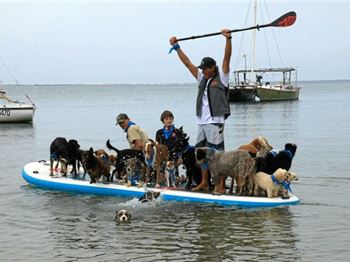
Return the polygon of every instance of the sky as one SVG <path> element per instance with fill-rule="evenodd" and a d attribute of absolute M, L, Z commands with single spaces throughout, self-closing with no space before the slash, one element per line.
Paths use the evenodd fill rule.
<path fill-rule="evenodd" d="M 4 83 L 14 83 L 13 77 L 8 72 L 7 68 L 20 84 L 81 84 L 128 83 L 183 83 L 194 82 L 193 77 L 181 63 L 175 53 L 168 54 L 170 37 L 174 35 L 179 38 L 189 36 L 217 32 L 223 28 L 236 29 L 252 26 L 252 6 L 249 1 L 75 1 L 71 1 L 0 1 L 0 80 Z M 298 68 L 298 80 L 323 80 L 350 79 L 350 24 L 349 19 L 350 1 L 307 1 L 297 0 L 258 1 L 258 23 L 262 24 L 270 22 L 289 11 L 295 11 L 298 19 L 293 26 L 284 28 L 266 28 L 257 32 L 256 53 L 256 67 L 271 67 L 290 66 Z M 195 65 L 199 64 L 202 57 L 210 56 L 216 59 L 219 65 L 222 61 L 225 41 L 222 35 L 213 37 L 181 42 L 181 47 Z M 244 54 L 247 59 L 245 63 L 250 64 L 251 33 L 235 33 L 232 38 L 233 50 L 231 65 L 231 71 L 244 68 Z"/>

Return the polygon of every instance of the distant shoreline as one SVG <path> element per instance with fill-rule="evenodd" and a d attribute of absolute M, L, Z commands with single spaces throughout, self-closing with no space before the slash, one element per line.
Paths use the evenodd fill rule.
<path fill-rule="evenodd" d="M 1 84 L 1 86 L 19 86 L 17 85 L 24 86 L 122 86 L 129 85 L 134 86 L 138 85 L 138 86 L 142 85 L 146 86 L 165 85 L 167 86 L 172 85 L 191 85 L 198 84 L 195 82 L 175 82 L 173 83 L 62 83 L 52 84 L 48 83 L 32 84 Z M 341 82 L 350 81 L 350 79 L 336 79 L 332 80 L 299 80 L 298 83 L 303 83 L 322 82 Z"/>

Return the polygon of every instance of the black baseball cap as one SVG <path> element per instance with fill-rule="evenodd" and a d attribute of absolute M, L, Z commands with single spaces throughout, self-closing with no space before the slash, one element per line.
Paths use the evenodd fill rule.
<path fill-rule="evenodd" d="M 204 57 L 201 61 L 201 63 L 198 67 L 197 65 L 197 68 L 202 69 L 209 68 L 213 66 L 216 66 L 216 62 L 213 58 L 209 57 Z"/>

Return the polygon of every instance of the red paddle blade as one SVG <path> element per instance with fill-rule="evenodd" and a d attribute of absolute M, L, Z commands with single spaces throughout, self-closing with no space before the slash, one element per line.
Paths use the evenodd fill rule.
<path fill-rule="evenodd" d="M 280 27 L 286 27 L 290 26 L 294 24 L 296 20 L 296 13 L 293 11 L 292 11 L 285 14 L 274 21 L 270 24 L 271 26 Z"/>

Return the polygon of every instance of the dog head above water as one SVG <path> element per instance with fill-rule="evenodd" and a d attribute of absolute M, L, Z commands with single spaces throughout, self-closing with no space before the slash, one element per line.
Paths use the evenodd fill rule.
<path fill-rule="evenodd" d="M 115 221 L 120 222 L 130 222 L 131 218 L 131 213 L 129 211 L 125 210 L 118 210 L 120 211 L 116 211 Z"/>
<path fill-rule="evenodd" d="M 150 191 L 146 191 L 144 195 L 141 197 L 139 199 L 140 202 L 143 203 L 155 200 L 156 199 L 160 196 L 160 192 L 156 191 L 148 190 Z"/>
<path fill-rule="evenodd" d="M 217 150 L 207 147 L 203 147 L 201 148 L 197 148 L 195 153 L 196 155 L 196 161 L 198 165 L 200 165 L 208 162 L 212 157 L 212 155 L 214 155 L 216 151 Z"/>

